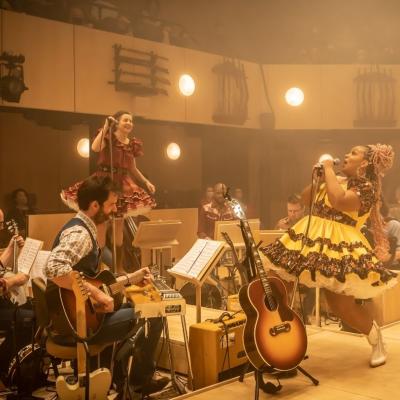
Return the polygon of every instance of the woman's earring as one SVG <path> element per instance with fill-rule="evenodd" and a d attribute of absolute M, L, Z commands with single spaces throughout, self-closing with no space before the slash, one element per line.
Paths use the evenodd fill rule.
<path fill-rule="evenodd" d="M 366 174 L 366 167 L 359 167 L 357 170 L 357 175 L 361 177 L 364 177 Z"/>

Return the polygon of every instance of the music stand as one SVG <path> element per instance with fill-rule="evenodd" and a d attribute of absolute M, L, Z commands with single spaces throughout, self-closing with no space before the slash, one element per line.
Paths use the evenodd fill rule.
<path fill-rule="evenodd" d="M 133 245 L 140 248 L 142 252 L 142 265 L 157 264 L 162 272 L 165 266 L 172 266 L 172 246 L 175 246 L 179 244 L 176 238 L 179 230 L 182 224 L 181 220 L 154 220 L 152 221 L 144 221 L 139 226 L 133 242 Z M 147 249 L 147 252 L 142 251 Z"/>
<path fill-rule="evenodd" d="M 196 321 L 197 323 L 201 322 L 201 289 L 208 277 L 210 273 L 219 261 L 221 256 L 225 250 L 225 242 L 201 239 L 198 239 L 186 255 L 172 268 L 168 270 L 168 273 L 174 276 L 194 284 L 196 291 Z"/>
<path fill-rule="evenodd" d="M 253 235 L 256 242 L 256 243 L 261 242 L 263 246 L 270 244 L 274 242 L 281 237 L 286 232 L 283 230 L 255 230 L 254 232 L 253 230 Z"/>
<path fill-rule="evenodd" d="M 214 235 L 214 239 L 217 240 L 224 241 L 223 237 L 222 232 L 226 232 L 231 239 L 235 247 L 243 247 L 244 243 L 240 227 L 240 220 L 228 220 L 226 221 L 216 221 L 215 224 Z M 260 230 L 260 219 L 249 219 L 248 222 L 250 228 L 252 232 Z"/>

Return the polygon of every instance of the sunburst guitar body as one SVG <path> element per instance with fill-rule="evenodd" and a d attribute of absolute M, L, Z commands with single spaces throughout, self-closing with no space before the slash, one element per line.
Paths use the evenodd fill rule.
<path fill-rule="evenodd" d="M 288 306 L 286 289 L 282 281 L 275 277 L 268 277 L 269 283 L 273 296 L 276 300 L 275 307 L 270 307 L 260 279 L 256 279 L 249 284 L 242 287 L 239 293 L 239 301 L 247 317 L 245 328 L 243 333 L 244 347 L 250 362 L 258 369 L 262 369 L 268 366 L 281 371 L 286 371 L 295 368 L 304 358 L 307 348 L 307 337 L 305 328 L 299 316 Z"/>

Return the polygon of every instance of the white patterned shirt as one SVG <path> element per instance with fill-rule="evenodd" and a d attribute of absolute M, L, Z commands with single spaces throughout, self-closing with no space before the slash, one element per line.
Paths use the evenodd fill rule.
<path fill-rule="evenodd" d="M 61 234 L 59 240 L 59 244 L 52 250 L 46 265 L 44 268 L 44 275 L 49 279 L 50 279 L 67 275 L 73 268 L 71 268 L 75 265 L 92 250 L 92 240 L 88 231 L 86 228 L 80 225 L 75 225 L 64 230 Z M 95 240 L 97 240 L 97 229 L 92 219 L 91 219 L 82 212 L 81 211 L 74 217 L 81 219 L 89 229 Z"/>

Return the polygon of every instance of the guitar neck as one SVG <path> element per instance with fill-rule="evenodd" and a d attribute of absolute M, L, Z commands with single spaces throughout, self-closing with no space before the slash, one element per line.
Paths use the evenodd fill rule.
<path fill-rule="evenodd" d="M 260 279 L 265 293 L 267 297 L 269 303 L 271 307 L 274 307 L 275 303 L 272 290 L 269 281 L 256 245 L 249 225 L 247 219 L 241 219 L 242 231 L 246 236 L 247 242 L 250 248 L 251 253 L 251 257 Z"/>
<path fill-rule="evenodd" d="M 121 280 L 111 284 L 108 287 L 110 291 L 111 296 L 113 296 L 124 291 L 126 287 L 127 280 L 125 279 Z M 133 277 L 134 273 L 127 274 L 127 276 L 130 282 L 132 277 Z"/>
<path fill-rule="evenodd" d="M 136 234 L 137 230 L 137 226 L 135 222 L 133 217 L 127 217 L 126 219 L 127 225 L 130 231 L 132 236 L 134 237 Z"/>
<path fill-rule="evenodd" d="M 14 239 L 13 244 L 13 273 L 17 274 L 18 272 L 18 246 L 17 241 L 18 240 Z"/>

